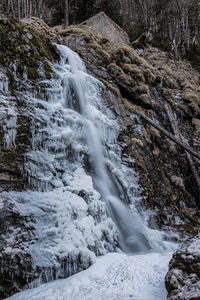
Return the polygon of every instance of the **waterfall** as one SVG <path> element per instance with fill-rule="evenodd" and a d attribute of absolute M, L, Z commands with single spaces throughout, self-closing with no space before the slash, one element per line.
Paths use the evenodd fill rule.
<path fill-rule="evenodd" d="M 74 185 L 74 174 L 86 174 L 91 178 L 95 189 L 100 195 L 101 199 L 106 205 L 107 212 L 114 222 L 118 233 L 118 240 L 123 251 L 127 253 L 136 253 L 145 252 L 151 249 L 163 249 L 162 235 L 159 231 L 148 228 L 136 208 L 137 198 L 140 193 L 137 174 L 125 163 L 121 163 L 122 149 L 117 140 L 120 133 L 120 127 L 114 115 L 101 95 L 104 85 L 87 73 L 85 65 L 78 55 L 65 46 L 57 45 L 57 49 L 60 54 L 60 60 L 59 64 L 52 65 L 55 75 L 50 81 L 44 80 L 38 83 L 38 88 L 32 92 L 34 105 L 33 112 L 35 119 L 32 126 L 32 151 L 27 153 L 24 171 L 32 188 L 43 192 L 58 188 L 65 187 L 69 189 L 70 185 Z M 30 91 L 25 92 L 30 96 Z M 87 185 L 84 188 L 87 193 Z"/>
<path fill-rule="evenodd" d="M 2 99 L 6 110 L 2 110 L 0 124 L 5 149 L 15 148 L 15 139 L 18 134 L 18 119 L 21 113 L 25 113 L 30 121 L 29 127 L 31 136 L 30 140 L 31 148 L 24 154 L 25 162 L 23 168 L 24 177 L 28 179 L 30 190 L 19 192 L 14 191 L 2 193 L 2 199 L 16 212 L 19 219 L 26 220 L 18 228 L 12 227 L 9 236 L 16 248 L 15 252 L 17 256 L 26 254 L 30 270 L 23 277 L 27 280 L 22 286 L 31 287 L 39 285 L 44 282 L 67 277 L 86 269 L 96 261 L 96 257 L 107 253 L 124 251 L 129 254 L 145 254 L 160 252 L 167 248 L 169 242 L 163 240 L 164 233 L 151 229 L 146 224 L 147 214 L 138 211 L 141 190 L 138 183 L 139 178 L 136 172 L 128 164 L 134 162 L 132 158 L 122 155 L 124 146 L 117 141 L 122 129 L 106 99 L 109 96 L 114 103 L 114 97 L 101 82 L 87 73 L 85 65 L 78 55 L 65 46 L 57 45 L 57 49 L 60 55 L 60 62 L 51 64 L 53 72 L 51 79 L 46 79 L 42 64 L 37 68 L 41 78 L 34 83 L 30 82 L 24 68 L 23 81 L 16 78 L 16 73 L 13 74 L 16 81 L 16 96 L 27 105 L 19 111 L 13 98 L 9 95 L 7 78 L 2 73 L 3 83 L 1 87 L 5 95 Z M 9 276 L 14 282 L 19 274 L 12 271 Z M 6 247 L 5 254 L 14 255 L 11 247 Z M 2 269 L 2 277 L 5 269 Z"/>
<path fill-rule="evenodd" d="M 65 84 L 64 89 L 68 89 L 68 81 L 72 82 L 73 87 L 76 98 L 75 104 L 70 108 L 76 110 L 78 105 L 80 113 L 84 121 L 85 130 L 86 136 L 90 159 L 94 169 L 94 178 L 103 199 L 106 202 L 108 213 L 112 218 L 117 226 L 120 244 L 123 250 L 128 253 L 135 252 L 147 251 L 150 247 L 147 240 L 137 226 L 127 204 L 116 195 L 116 188 L 108 174 L 105 163 L 105 158 L 103 154 L 103 147 L 98 130 L 97 126 L 95 126 L 95 120 L 93 110 L 88 100 L 89 96 L 87 92 L 88 89 L 87 84 L 87 80 L 85 77 L 85 69 L 83 63 L 77 55 L 65 46 L 57 46 L 58 49 L 61 55 L 61 61 L 60 63 L 63 68 L 70 66 L 71 74 L 63 75 Z M 97 109 L 96 114 L 100 113 Z"/>

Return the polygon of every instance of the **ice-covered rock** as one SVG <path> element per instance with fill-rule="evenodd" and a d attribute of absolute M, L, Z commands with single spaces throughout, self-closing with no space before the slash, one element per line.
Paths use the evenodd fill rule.
<path fill-rule="evenodd" d="M 9 298 L 11 300 L 19 300 L 23 299 L 36 300 L 44 299 L 52 300 L 56 299 L 61 300 L 91 300 L 95 299 L 102 300 L 106 299 L 113 300 L 119 300 L 123 299 L 130 300 L 166 300 L 166 293 L 164 285 L 164 278 L 168 262 L 171 256 L 171 253 L 149 253 L 144 255 L 126 256 L 125 254 L 113 253 L 97 259 L 96 263 L 87 270 L 73 276 L 67 279 L 54 281 L 55 282 L 48 283 L 37 288 L 19 293 Z"/>
<path fill-rule="evenodd" d="M 178 250 L 174 253 L 169 265 L 169 270 L 166 276 L 165 283 L 166 281 L 166 286 L 168 293 L 168 298 L 166 299 L 173 300 L 196 300 L 200 299 L 200 236 L 196 236 L 198 237 L 193 238 L 187 242 Z"/>

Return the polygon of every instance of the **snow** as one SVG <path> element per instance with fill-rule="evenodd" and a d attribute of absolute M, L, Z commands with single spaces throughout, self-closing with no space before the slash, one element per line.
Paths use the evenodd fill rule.
<path fill-rule="evenodd" d="M 66 279 L 56 281 L 41 285 L 40 287 L 22 292 L 8 298 L 10 300 L 20 300 L 24 299 L 31 300 L 95 300 L 106 300 L 104 299 L 113 300 L 162 300 L 166 299 L 166 294 L 164 286 L 164 277 L 167 271 L 168 263 L 172 253 L 151 253 L 144 255 L 126 256 L 128 255 L 117 253 L 111 253 L 113 254 L 108 254 L 98 259 L 95 264 L 85 271 L 83 271 Z"/>
<path fill-rule="evenodd" d="M 193 256 L 198 256 L 196 257 L 200 256 L 200 239 L 197 239 L 195 240 L 191 243 L 187 249 L 187 251 L 188 253 L 186 254 L 191 254 Z"/>
<path fill-rule="evenodd" d="M 4 92 L 3 91 L 7 92 L 8 90 L 8 84 L 9 82 L 7 77 L 0 69 L 0 91 Z"/>

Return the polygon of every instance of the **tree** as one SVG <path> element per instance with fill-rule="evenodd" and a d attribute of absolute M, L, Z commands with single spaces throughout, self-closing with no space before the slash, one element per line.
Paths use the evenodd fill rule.
<path fill-rule="evenodd" d="M 64 18 L 64 25 L 67 26 L 69 25 L 69 1 L 67 0 L 65 0 L 64 7 L 65 11 Z"/>

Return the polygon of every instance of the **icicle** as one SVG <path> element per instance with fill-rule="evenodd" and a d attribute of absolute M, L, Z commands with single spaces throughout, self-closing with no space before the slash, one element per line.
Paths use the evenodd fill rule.
<path fill-rule="evenodd" d="M 3 140 L 4 146 L 5 148 L 9 148 L 15 146 L 15 141 L 17 129 L 17 116 L 12 114 L 14 113 L 13 112 L 8 110 L 7 115 L 7 119 L 5 119 L 1 120 L 0 124 L 2 128 L 3 134 Z"/>

